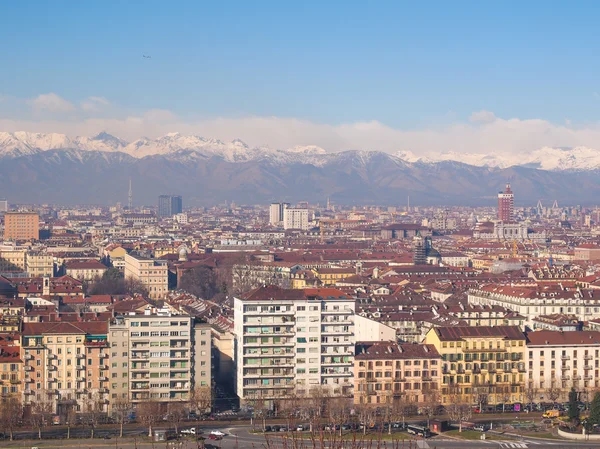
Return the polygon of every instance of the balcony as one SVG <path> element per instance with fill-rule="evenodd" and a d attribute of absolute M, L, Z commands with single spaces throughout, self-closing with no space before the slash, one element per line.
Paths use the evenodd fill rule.
<path fill-rule="evenodd" d="M 109 356 L 109 354 L 107 353 L 101 353 L 100 355 L 99 353 L 99 358 L 101 359 L 108 358 Z"/>
<path fill-rule="evenodd" d="M 32 356 L 34 355 L 28 354 L 27 353 L 24 357 L 25 360 L 33 360 L 34 357 Z"/>
<path fill-rule="evenodd" d="M 77 365 L 75 368 L 76 370 L 81 371 L 85 371 L 86 367 L 85 365 Z"/>
<path fill-rule="evenodd" d="M 79 394 L 84 394 L 88 391 L 84 388 L 78 388 L 77 390 L 76 388 L 76 393 Z"/>
<path fill-rule="evenodd" d="M 58 357 L 54 354 L 49 354 L 47 357 L 48 360 L 56 360 L 57 358 Z"/>
<path fill-rule="evenodd" d="M 81 382 L 85 381 L 85 377 L 78 377 L 75 379 L 79 382 Z"/>
<path fill-rule="evenodd" d="M 570 380 L 570 376 L 568 375 L 562 375 L 561 378 L 561 380 L 566 381 Z"/>
<path fill-rule="evenodd" d="M 584 356 L 584 360 L 593 360 L 593 356 L 589 354 L 585 355 Z"/>
<path fill-rule="evenodd" d="M 108 381 L 108 377 L 106 376 L 102 376 L 100 377 L 99 378 L 99 379 L 101 382 Z"/>
<path fill-rule="evenodd" d="M 98 393 L 105 394 L 109 392 L 108 388 L 101 388 L 97 391 L 100 392 Z"/>
<path fill-rule="evenodd" d="M 10 382 L 12 384 L 20 384 L 21 382 L 21 380 L 17 379 L 11 379 Z"/>
<path fill-rule="evenodd" d="M 34 369 L 34 367 L 32 366 L 27 365 L 25 366 L 24 367 L 24 371 L 28 372 L 29 371 L 33 371 Z"/>
<path fill-rule="evenodd" d="M 149 389 L 149 385 L 133 385 L 131 389 L 134 390 L 147 390 Z"/>
<path fill-rule="evenodd" d="M 590 365 L 586 365 L 582 368 L 585 370 L 593 370 L 594 368 Z"/>
<path fill-rule="evenodd" d="M 35 393 L 34 391 L 30 390 L 25 390 L 24 393 L 26 395 L 34 395 Z"/>
<path fill-rule="evenodd" d="M 589 375 L 585 375 L 584 378 L 584 380 L 593 380 L 594 378 L 593 376 Z"/>
<path fill-rule="evenodd" d="M 332 315 L 330 314 L 345 315 L 349 315 L 353 313 L 353 311 L 351 310 L 343 309 L 341 310 L 321 310 L 321 313 L 323 314 Z"/>
<path fill-rule="evenodd" d="M 573 378 L 573 380 L 581 380 L 582 378 L 582 376 L 580 375 L 574 375 Z"/>
<path fill-rule="evenodd" d="M 85 354 L 76 354 L 76 358 L 79 359 L 85 359 L 86 355 L 85 357 Z"/>
<path fill-rule="evenodd" d="M 561 360 L 566 361 L 566 360 L 570 360 L 570 356 L 566 355 L 562 355 L 561 358 Z"/>
<path fill-rule="evenodd" d="M 99 368 L 101 370 L 107 370 L 109 369 L 108 365 L 100 365 Z"/>
<path fill-rule="evenodd" d="M 47 369 L 50 371 L 55 371 L 57 370 L 57 366 L 53 365 L 48 365 Z"/>
<path fill-rule="evenodd" d="M 26 383 L 33 383 L 34 381 L 34 379 L 30 377 L 26 377 L 25 380 Z"/>

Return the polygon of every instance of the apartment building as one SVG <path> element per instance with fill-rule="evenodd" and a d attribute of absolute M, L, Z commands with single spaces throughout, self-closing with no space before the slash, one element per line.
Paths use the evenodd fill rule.
<path fill-rule="evenodd" d="M 390 404 L 395 401 L 410 402 L 416 404 L 423 402 L 430 398 L 438 398 L 441 379 L 442 359 L 435 346 L 426 344 L 398 344 L 392 341 L 386 342 L 360 342 L 356 344 L 356 353 L 354 361 L 354 404 Z"/>
<path fill-rule="evenodd" d="M 600 331 L 559 331 L 541 330 L 527 333 L 527 341 L 526 360 L 528 371 L 526 384 L 528 390 L 535 400 L 546 401 L 567 400 L 569 391 L 573 387 L 578 391 L 586 392 L 597 389 L 600 385 Z"/>
<path fill-rule="evenodd" d="M 160 299 L 164 298 L 168 291 L 168 268 L 166 260 L 157 260 L 145 258 L 138 255 L 126 254 L 124 257 L 125 262 L 124 273 L 125 279 L 134 279 L 139 281 L 147 288 L 150 299 Z"/>
<path fill-rule="evenodd" d="M 0 273 L 7 275 L 11 275 L 13 273 L 20 273 L 26 271 L 26 248 L 15 246 L 10 246 L 0 246 Z"/>
<path fill-rule="evenodd" d="M 68 264 L 66 268 L 66 274 L 81 281 L 90 281 L 102 277 L 107 268 L 104 264 L 97 260 L 87 260 L 85 261 L 75 261 Z"/>
<path fill-rule="evenodd" d="M 39 215 L 35 212 L 7 212 L 4 216 L 4 240 L 17 241 L 39 240 Z"/>
<path fill-rule="evenodd" d="M 283 208 L 283 225 L 284 229 L 292 229 L 309 230 L 309 213 L 308 209 L 302 208 Z"/>
<path fill-rule="evenodd" d="M 234 299 L 234 317 L 236 384 L 236 391 L 242 403 L 248 403 L 260 399 L 272 405 L 277 401 L 286 399 L 292 392 L 301 396 L 309 393 L 312 386 L 322 386 L 328 389 L 331 395 L 351 397 L 353 392 L 353 367 L 355 338 L 354 323 L 355 299 L 336 289 L 311 289 L 297 290 L 268 286 L 259 288 Z"/>
<path fill-rule="evenodd" d="M 14 395 L 20 398 L 21 396 L 23 384 L 23 363 L 20 342 L 20 335 L 16 333 L 0 333 L 0 384 L 2 397 Z"/>
<path fill-rule="evenodd" d="M 59 322 L 23 323 L 24 393 L 24 403 L 28 405 L 41 401 L 49 401 L 52 406 L 53 413 L 66 417 L 69 411 L 86 412 L 90 406 L 101 407 L 101 411 L 107 412 L 109 400 L 109 355 L 107 339 L 107 323 L 100 321 L 88 322 Z"/>
<path fill-rule="evenodd" d="M 522 402 L 526 370 L 525 358 L 526 344 L 526 337 L 517 326 L 476 327 L 472 326 L 460 326 L 458 327 L 439 327 L 430 329 L 425 338 L 424 343 L 434 345 L 442 357 L 442 403 L 449 403 L 459 397 L 461 401 L 469 403 L 485 403 L 492 404 Z"/>
<path fill-rule="evenodd" d="M 111 355 L 110 379 L 111 399 L 128 398 L 134 405 L 149 399 L 167 403 L 172 402 L 184 402 L 190 399 L 191 390 L 197 386 L 212 387 L 211 338 L 210 325 L 194 322 L 193 318 L 186 314 L 178 314 L 169 309 L 158 309 L 150 307 L 139 313 L 134 312 L 118 317 L 111 321 L 108 333 Z"/>
<path fill-rule="evenodd" d="M 507 307 L 525 318 L 525 325 L 533 327 L 533 319 L 539 315 L 570 314 L 577 316 L 579 320 L 584 321 L 600 318 L 600 290 L 593 289 L 585 290 L 577 288 L 564 288 L 558 284 L 561 279 L 557 277 L 555 285 L 549 283 L 545 285 L 529 286 L 497 285 L 493 284 L 470 290 L 468 294 L 468 302 L 472 304 Z"/>
<path fill-rule="evenodd" d="M 52 277 L 54 274 L 54 256 L 43 252 L 35 251 L 26 253 L 26 271 L 30 277 L 41 277 L 48 276 Z"/>

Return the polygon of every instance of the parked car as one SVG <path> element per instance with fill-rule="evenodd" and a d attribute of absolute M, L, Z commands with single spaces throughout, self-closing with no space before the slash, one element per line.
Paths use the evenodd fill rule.
<path fill-rule="evenodd" d="M 212 440 L 220 440 L 224 437 L 220 436 L 211 434 L 210 436 L 209 434 L 209 439 Z"/>
<path fill-rule="evenodd" d="M 212 430 L 210 433 L 210 435 L 213 435 L 223 437 L 225 436 L 225 433 L 219 430 Z"/>
<path fill-rule="evenodd" d="M 270 432 L 272 431 L 272 427 L 270 425 L 266 425 L 268 426 L 265 426 L 264 431 L 266 432 Z"/>

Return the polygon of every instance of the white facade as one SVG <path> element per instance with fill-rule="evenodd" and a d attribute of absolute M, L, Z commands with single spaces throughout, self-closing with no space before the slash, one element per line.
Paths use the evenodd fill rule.
<path fill-rule="evenodd" d="M 125 265 L 124 268 L 124 275 L 125 279 L 135 279 L 141 282 L 147 288 L 150 299 L 162 299 L 168 293 L 168 270 L 167 261 L 148 259 L 138 256 L 126 254 L 124 258 Z"/>
<path fill-rule="evenodd" d="M 8 210 L 8 201 L 6 200 L 0 200 L 0 212 L 7 212 Z"/>
<path fill-rule="evenodd" d="M 396 329 L 384 323 L 360 315 L 356 315 L 355 318 L 356 341 L 362 342 L 385 341 L 396 341 Z"/>
<path fill-rule="evenodd" d="M 526 354 L 526 361 L 528 369 L 527 385 L 538 394 L 534 401 L 566 401 L 571 387 L 583 392 L 597 389 L 600 385 L 599 371 L 600 353 L 599 332 L 582 332 L 574 331 L 565 333 L 571 334 L 566 339 L 562 337 L 560 331 L 540 331 L 528 334 L 541 334 L 548 337 L 544 341 L 528 342 Z M 552 389 L 560 391 L 560 398 L 550 398 Z M 575 340 L 570 337 L 581 336 L 580 341 L 564 341 L 567 340 Z M 596 335 L 591 337 L 591 333 Z"/>
<path fill-rule="evenodd" d="M 284 229 L 294 229 L 309 230 L 309 216 L 308 209 L 290 208 L 285 208 L 283 211 L 283 221 Z"/>
<path fill-rule="evenodd" d="M 298 299 L 248 300 L 234 298 L 234 315 L 236 390 L 243 404 L 260 398 L 266 400 L 284 399 L 293 392 L 298 395 L 308 395 L 311 387 L 320 386 L 327 387 L 332 395 L 351 397 L 353 390 L 353 367 L 355 336 L 354 319 L 355 299 Z"/>
<path fill-rule="evenodd" d="M 600 318 L 600 292 L 593 290 L 578 290 L 574 289 L 557 292 L 541 292 L 533 288 L 501 286 L 485 286 L 479 289 L 471 289 L 468 293 L 468 304 L 491 305 L 497 305 L 508 308 L 525 317 L 525 325 L 533 328 L 533 318 L 543 315 L 566 314 L 577 316 L 580 321 L 586 321 Z"/>

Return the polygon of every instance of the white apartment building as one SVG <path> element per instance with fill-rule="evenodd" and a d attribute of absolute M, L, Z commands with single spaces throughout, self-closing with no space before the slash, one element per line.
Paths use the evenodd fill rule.
<path fill-rule="evenodd" d="M 344 292 L 336 289 L 310 289 L 298 290 L 269 286 L 256 289 L 234 300 L 234 315 L 236 390 L 242 404 L 259 399 L 265 400 L 272 405 L 278 400 L 284 400 L 293 392 L 300 396 L 309 394 L 312 386 L 323 386 L 329 389 L 332 395 L 350 397 L 353 393 L 353 367 L 355 336 L 354 321 L 355 299 L 347 297 Z"/>
<path fill-rule="evenodd" d="M 308 209 L 302 208 L 285 208 L 283 211 L 283 223 L 284 229 L 294 229 L 309 230 L 309 213 Z"/>
<path fill-rule="evenodd" d="M 168 270 L 167 261 L 157 260 L 145 258 L 138 255 L 125 254 L 124 279 L 137 279 L 148 289 L 150 299 L 162 299 L 168 293 Z"/>
<path fill-rule="evenodd" d="M 111 354 L 110 363 L 110 383 L 111 401 L 127 397 L 134 405 L 142 401 L 155 400 L 162 402 L 187 402 L 190 398 L 190 394 L 195 386 L 212 386 L 211 369 L 211 337 L 210 326 L 206 324 L 195 324 L 193 318 L 186 314 L 176 314 L 168 309 L 157 309 L 149 307 L 142 313 L 131 312 L 127 315 L 117 317 L 110 323 L 108 334 Z"/>
<path fill-rule="evenodd" d="M 284 221 L 284 214 L 286 209 L 290 207 L 290 203 L 271 203 L 269 210 L 269 221 L 270 225 L 275 226 L 281 226 Z"/>
<path fill-rule="evenodd" d="M 564 289 L 557 284 L 553 285 L 531 287 L 527 286 L 495 285 L 481 286 L 477 289 L 471 289 L 468 293 L 468 300 L 470 304 L 489 305 L 498 305 L 512 310 L 525 317 L 525 324 L 533 329 L 533 318 L 542 315 L 548 315 L 561 314 L 576 315 L 580 321 L 587 321 L 593 319 L 600 318 L 600 290 L 583 290 L 578 288 Z"/>
<path fill-rule="evenodd" d="M 567 400 L 569 391 L 573 387 L 578 391 L 585 392 L 597 389 L 600 385 L 600 331 L 554 331 L 542 330 L 527 333 L 527 341 L 526 360 L 528 371 L 525 389 L 529 388 L 536 393 L 535 401 L 548 401 Z M 557 398 L 553 398 L 553 389 L 555 393 L 561 395 Z M 585 398 L 582 400 L 590 400 L 593 398 Z"/>

